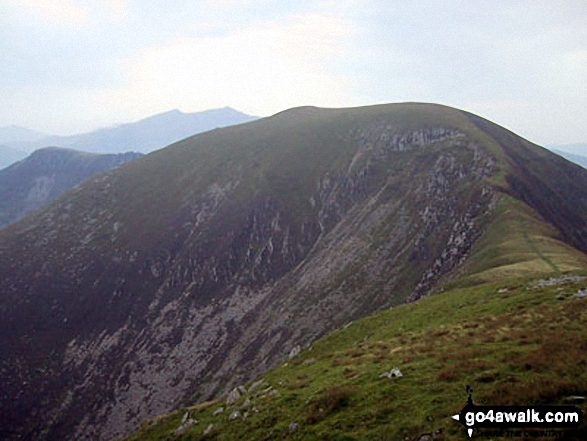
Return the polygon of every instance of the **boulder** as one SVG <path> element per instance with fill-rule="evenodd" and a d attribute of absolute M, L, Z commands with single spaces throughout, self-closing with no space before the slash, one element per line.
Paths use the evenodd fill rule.
<path fill-rule="evenodd" d="M 396 367 L 392 369 L 390 370 L 392 371 L 382 373 L 379 377 L 379 378 L 383 378 L 385 377 L 389 379 L 402 377 L 403 375 L 400 370 Z"/>
<path fill-rule="evenodd" d="M 177 435 L 179 435 L 183 433 L 190 427 L 196 424 L 198 424 L 198 420 L 193 419 L 189 418 L 184 421 L 184 419 L 182 419 L 182 424 L 173 432 Z M 186 414 L 190 414 L 187 411 Z"/>
<path fill-rule="evenodd" d="M 206 435 L 210 433 L 213 429 L 214 428 L 214 424 L 209 424 L 207 428 L 204 430 L 203 435 Z"/>
<path fill-rule="evenodd" d="M 289 354 L 289 359 L 291 359 L 295 357 L 300 354 L 301 350 L 301 346 L 297 345 L 296 346 L 292 348 Z"/>
<path fill-rule="evenodd" d="M 249 387 L 248 392 L 249 393 L 253 392 L 256 389 L 264 384 L 264 379 L 260 379 L 260 380 L 253 382 L 251 386 Z"/>
<path fill-rule="evenodd" d="M 232 405 L 240 398 L 241 394 L 237 388 L 235 388 L 229 393 L 226 400 L 226 404 L 228 405 Z"/>

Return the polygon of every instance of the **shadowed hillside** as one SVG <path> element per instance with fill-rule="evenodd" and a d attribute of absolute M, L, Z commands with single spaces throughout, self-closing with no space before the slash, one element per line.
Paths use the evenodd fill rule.
<path fill-rule="evenodd" d="M 129 153 L 113 155 L 99 155 L 58 148 L 45 148 L 35 152 L 22 161 L 0 172 L 0 227 L 17 220 L 37 209 L 86 179 L 96 174 L 107 171 L 122 164 L 138 158 L 143 155 L 136 153 Z"/>
<path fill-rule="evenodd" d="M 0 232 L 0 349 L 3 353 L 0 410 L 10 422 L 0 435 L 53 439 L 89 437 L 106 440 L 130 432 L 144 419 L 217 394 L 250 380 L 283 361 L 296 345 L 306 347 L 325 334 L 363 316 L 425 296 L 443 284 L 477 284 L 508 272 L 524 278 L 585 269 L 587 202 L 587 172 L 479 117 L 439 105 L 399 104 L 346 109 L 297 108 L 247 124 L 211 131 L 186 139 L 107 174 L 89 180 L 36 213 Z"/>

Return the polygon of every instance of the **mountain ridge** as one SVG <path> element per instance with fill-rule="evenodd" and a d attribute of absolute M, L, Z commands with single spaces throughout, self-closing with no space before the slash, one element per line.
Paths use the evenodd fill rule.
<path fill-rule="evenodd" d="M 141 154 L 129 152 L 124 154 L 110 155 L 102 155 L 55 147 L 49 147 L 37 150 L 24 159 L 0 171 L 0 228 L 25 216 L 91 176 L 111 169 L 127 162 L 137 159 Z"/>
<path fill-rule="evenodd" d="M 142 420 L 192 401 L 210 398 L 222 389 L 247 381 L 283 360 L 295 345 L 304 346 L 349 321 L 427 294 L 462 269 L 468 277 L 485 277 L 489 272 L 523 263 L 524 275 L 542 274 L 548 259 L 563 272 L 585 268 L 586 235 L 564 230 L 583 225 L 587 206 L 581 196 L 587 190 L 587 172 L 561 159 L 552 154 L 479 117 L 441 105 L 399 104 L 345 109 L 298 108 L 243 125 L 213 130 L 178 142 L 109 173 L 86 182 L 41 211 L 0 231 L 0 286 L 4 286 L 0 306 L 0 349 L 10 355 L 2 366 L 1 386 L 16 395 L 28 413 L 20 414 L 2 400 L 0 408 L 24 434 L 51 439 L 69 436 L 111 439 L 133 429 Z M 527 255 L 519 251 L 520 240 L 526 248 L 548 242 L 548 250 Z M 516 229 L 505 235 L 490 232 L 508 225 L 512 216 Z M 29 393 L 36 388 L 51 397 L 40 403 Z M 577 189 L 579 195 L 570 202 L 557 198 Z M 554 198 L 546 202 L 538 197 L 541 189 Z M 22 388 L 21 381 L 34 384 L 32 389 Z M 14 366 L 28 366 L 17 372 Z"/>
<path fill-rule="evenodd" d="M 47 136 L 47 134 L 30 129 L 21 126 L 15 125 L 9 125 L 0 127 L 0 144 L 15 142 L 31 142 L 42 138 Z"/>
<path fill-rule="evenodd" d="M 190 113 L 185 113 L 176 109 L 156 114 L 136 121 L 98 129 L 90 132 L 64 136 L 51 135 L 29 142 L 15 142 L 6 144 L 20 150 L 33 151 L 37 149 L 49 146 L 56 146 L 95 153 L 123 153 L 129 151 L 136 151 L 142 153 L 147 153 L 166 146 L 189 136 L 216 128 L 250 121 L 257 118 L 240 112 L 229 107 Z"/>

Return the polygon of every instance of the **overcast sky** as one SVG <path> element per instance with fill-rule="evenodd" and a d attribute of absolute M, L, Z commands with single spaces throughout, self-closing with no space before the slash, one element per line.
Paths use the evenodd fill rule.
<path fill-rule="evenodd" d="M 55 134 L 68 134 L 131 121 L 176 108 L 188 112 L 228 106 L 262 117 L 299 105 L 342 107 L 404 101 L 436 102 L 466 109 L 497 122 L 539 144 L 587 142 L 587 0 L 400 0 L 273 1 L 261 0 L 0 0 L 0 126 L 15 124 Z"/>

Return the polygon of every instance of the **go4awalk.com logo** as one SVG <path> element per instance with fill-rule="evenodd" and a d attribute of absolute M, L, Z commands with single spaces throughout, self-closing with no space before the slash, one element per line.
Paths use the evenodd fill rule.
<path fill-rule="evenodd" d="M 577 428 L 582 421 L 582 410 L 574 406 L 553 405 L 543 406 L 478 406 L 473 403 L 472 396 L 473 390 L 467 385 L 467 391 L 469 395 L 467 403 L 460 412 L 451 417 L 464 425 L 470 438 L 472 437 L 475 429 L 499 429 L 503 430 L 524 428 L 529 429 L 552 429 Z"/>

